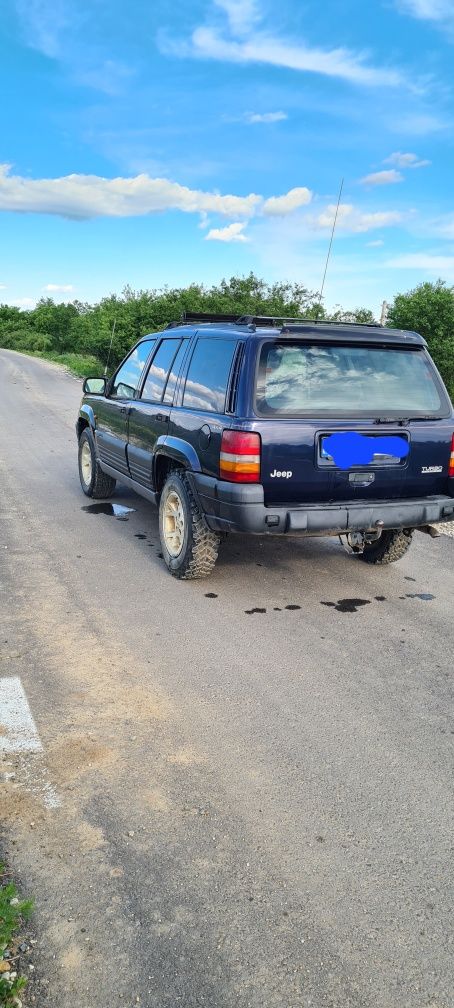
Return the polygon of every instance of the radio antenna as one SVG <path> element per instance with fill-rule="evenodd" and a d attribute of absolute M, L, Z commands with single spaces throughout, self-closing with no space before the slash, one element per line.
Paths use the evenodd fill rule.
<path fill-rule="evenodd" d="M 344 182 L 344 178 L 342 178 L 338 196 L 336 208 L 327 255 L 323 277 L 322 283 L 319 296 L 320 306 L 323 299 L 324 290 L 328 267 L 330 259 L 334 236 L 336 227 L 340 204 Z"/>
<path fill-rule="evenodd" d="M 115 316 L 113 323 L 112 329 L 109 349 L 107 361 L 104 372 L 104 377 L 107 377 L 108 367 L 110 360 L 111 353 L 113 341 L 116 325 L 116 318 Z"/>

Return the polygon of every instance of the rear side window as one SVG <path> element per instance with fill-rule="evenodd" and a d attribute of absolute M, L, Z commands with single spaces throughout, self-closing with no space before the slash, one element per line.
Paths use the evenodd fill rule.
<path fill-rule="evenodd" d="M 143 388 L 141 398 L 154 402 L 160 402 L 162 398 L 167 381 L 175 356 L 180 345 L 180 340 L 174 338 L 162 340 L 152 360 Z"/>
<path fill-rule="evenodd" d="M 184 391 L 183 406 L 197 410 L 224 413 L 225 408 L 226 395 L 233 358 L 237 344 L 237 340 L 200 338 L 197 342 L 190 363 Z"/>
<path fill-rule="evenodd" d="M 155 340 L 146 340 L 135 347 L 133 351 L 119 369 L 114 378 L 110 395 L 116 398 L 133 398 L 140 383 L 141 376 L 147 360 L 154 344 Z"/>
<path fill-rule="evenodd" d="M 184 355 L 189 341 L 185 338 L 182 342 L 174 359 L 168 378 L 163 398 L 163 402 L 167 404 L 172 404 L 175 390 Z"/>
<path fill-rule="evenodd" d="M 445 416 L 447 404 L 429 358 L 424 351 L 369 346 L 293 343 L 289 341 L 284 343 L 267 342 L 262 346 L 258 371 L 256 401 L 258 413 L 265 416 L 343 415 L 356 416 L 392 415 L 409 417 L 414 415 Z"/>

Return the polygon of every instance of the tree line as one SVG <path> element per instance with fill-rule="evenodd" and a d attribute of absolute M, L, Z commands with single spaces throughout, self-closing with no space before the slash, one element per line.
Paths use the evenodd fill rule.
<path fill-rule="evenodd" d="M 93 305 L 81 302 L 57 303 L 51 298 L 42 298 L 33 310 L 23 310 L 9 305 L 0 305 L 0 346 L 56 358 L 71 355 L 90 361 L 90 366 L 109 364 L 109 371 L 113 370 L 135 342 L 145 333 L 162 330 L 169 323 L 180 319 L 184 311 L 295 317 L 332 321 L 374 323 L 373 313 L 364 308 L 348 311 L 338 310 L 328 315 L 317 295 L 300 284 L 283 282 L 270 284 L 252 274 L 246 277 L 233 277 L 211 287 L 195 284 L 182 288 L 134 291 L 127 286 L 120 295 L 112 294 Z M 431 352 L 454 398 L 454 288 L 439 282 L 423 284 L 406 294 L 398 294 L 390 308 L 388 324 L 399 328 L 416 330 L 426 338 Z"/>

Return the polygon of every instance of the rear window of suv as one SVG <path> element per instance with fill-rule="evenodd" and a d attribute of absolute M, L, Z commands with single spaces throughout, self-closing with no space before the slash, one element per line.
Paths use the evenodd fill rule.
<path fill-rule="evenodd" d="M 449 406 L 426 351 L 357 345 L 313 344 L 286 341 L 281 343 L 268 341 L 262 345 L 259 360 L 256 395 L 256 407 L 258 415 L 287 417 L 310 416 L 367 416 L 382 415 L 411 417 L 420 415 L 437 417 L 449 415 Z"/>

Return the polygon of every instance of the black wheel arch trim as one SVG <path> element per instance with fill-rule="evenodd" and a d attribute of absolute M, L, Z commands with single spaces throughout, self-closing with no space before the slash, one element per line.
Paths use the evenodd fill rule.
<path fill-rule="evenodd" d="M 91 406 L 87 404 L 83 404 L 80 408 L 79 415 L 76 425 L 77 436 L 79 438 L 85 426 L 89 426 L 93 433 L 97 425 L 94 412 Z"/>
<path fill-rule="evenodd" d="M 193 446 L 188 442 L 182 439 L 168 435 L 158 439 L 153 456 L 153 482 L 156 486 L 155 476 L 158 459 L 164 456 L 181 463 L 186 470 L 192 471 L 200 473 L 202 471 L 199 458 Z"/>

